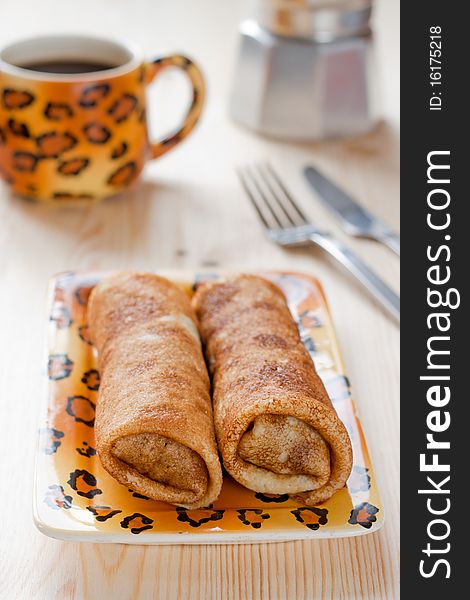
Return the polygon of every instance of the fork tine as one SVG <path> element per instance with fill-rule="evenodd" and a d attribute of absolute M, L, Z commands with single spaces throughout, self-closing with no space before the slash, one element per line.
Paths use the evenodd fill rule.
<path fill-rule="evenodd" d="M 248 179 L 242 168 L 237 168 L 236 171 L 242 186 L 247 194 L 248 198 L 253 206 L 264 226 L 269 230 L 270 226 L 259 206 L 251 189 L 248 183 Z"/>
<path fill-rule="evenodd" d="M 250 167 L 252 180 L 258 194 L 263 200 L 264 204 L 268 209 L 276 224 L 276 227 L 281 229 L 292 226 L 292 221 L 284 210 L 279 211 L 279 207 L 282 207 L 271 189 L 267 184 L 262 172 L 256 164 Z"/>
<path fill-rule="evenodd" d="M 263 224 L 267 229 L 280 228 L 281 226 L 280 222 L 276 214 L 260 188 L 256 179 L 247 167 L 243 168 L 239 168 L 236 170 L 242 185 Z M 262 208 L 263 206 L 268 209 L 274 225 L 268 221 Z"/>
<path fill-rule="evenodd" d="M 279 215 L 275 208 L 275 204 L 266 192 L 265 186 L 263 184 L 263 179 L 257 171 L 256 168 L 256 164 L 250 167 L 246 167 L 246 170 L 250 173 L 251 181 L 252 181 L 257 193 L 262 200 L 264 206 L 268 208 L 269 213 L 273 219 L 276 228 L 280 228 L 281 229 L 286 226 L 282 222 L 282 220 Z"/>
<path fill-rule="evenodd" d="M 299 208 L 295 202 L 293 198 L 284 185 L 277 174 L 269 163 L 265 163 L 265 170 L 269 173 L 271 177 L 275 182 L 277 186 L 280 190 L 291 207 L 302 221 L 302 224 L 307 224 L 308 221 L 303 212 Z"/>
<path fill-rule="evenodd" d="M 268 195 L 266 198 L 266 202 L 272 204 L 272 210 L 275 211 L 274 204 L 282 213 L 284 223 L 281 225 L 284 227 L 292 227 L 296 225 L 295 221 L 286 209 L 283 202 L 279 197 L 279 195 L 273 187 L 267 175 L 261 165 L 257 165 L 256 168 L 258 175 L 259 180 L 262 182 L 265 188 L 265 195 L 268 191 Z M 272 200 L 268 201 L 269 197 Z"/>

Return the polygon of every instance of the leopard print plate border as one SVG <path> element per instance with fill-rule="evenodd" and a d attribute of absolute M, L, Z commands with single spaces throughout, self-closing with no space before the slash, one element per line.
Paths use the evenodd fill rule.
<path fill-rule="evenodd" d="M 156 544 L 161 543 L 235 543 L 352 536 L 376 531 L 383 523 L 383 512 L 372 467 L 361 426 L 351 394 L 350 384 L 344 370 L 324 293 L 318 281 L 305 274 L 273 272 L 260 274 L 275 282 L 284 291 L 304 342 L 312 356 L 338 413 L 348 429 L 353 445 L 354 467 L 346 486 L 325 503 L 315 507 L 300 506 L 286 495 L 277 496 L 251 492 L 226 475 L 220 499 L 205 509 L 189 510 L 154 501 L 118 483 L 102 468 L 95 449 L 94 432 L 95 409 L 100 380 L 93 350 L 87 335 L 86 308 L 91 289 L 105 274 L 94 272 L 66 272 L 55 277 L 51 284 L 48 310 L 49 334 L 44 374 L 47 390 L 39 436 L 34 505 L 36 526 L 45 534 L 56 538 L 83 541 Z M 163 273 L 179 283 L 191 295 L 200 280 L 219 277 L 218 273 Z"/>

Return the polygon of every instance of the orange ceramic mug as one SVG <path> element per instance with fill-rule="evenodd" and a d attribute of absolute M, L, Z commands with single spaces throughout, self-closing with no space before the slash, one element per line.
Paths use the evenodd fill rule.
<path fill-rule="evenodd" d="M 136 179 L 147 160 L 159 157 L 174 147 L 189 134 L 200 117 L 204 99 L 204 82 L 200 70 L 191 60 L 181 55 L 171 55 L 144 62 L 136 48 L 109 40 L 72 35 L 43 37 L 17 42 L 0 51 L 0 175 L 20 195 L 43 201 L 91 200 L 112 195 L 124 189 Z M 178 67 L 186 73 L 192 85 L 192 101 L 182 125 L 172 134 L 157 142 L 149 141 L 146 119 L 146 86 L 166 67 Z"/>

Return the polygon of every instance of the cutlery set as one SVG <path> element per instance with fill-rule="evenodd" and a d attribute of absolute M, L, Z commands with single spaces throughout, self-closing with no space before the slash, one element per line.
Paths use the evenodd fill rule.
<path fill-rule="evenodd" d="M 269 239 L 281 246 L 294 246 L 313 245 L 319 247 L 349 271 L 363 286 L 388 312 L 396 321 L 400 321 L 400 297 L 352 251 L 329 233 L 321 230 L 303 213 L 284 184 L 274 170 L 269 164 L 256 164 L 238 169 L 238 175 L 242 185 L 266 230 Z M 343 230 L 350 235 L 372 239 L 384 244 L 400 256 L 400 238 L 387 226 L 361 206 L 352 198 L 313 167 L 307 167 L 304 172 L 309 183 L 320 199 L 335 216 Z"/>

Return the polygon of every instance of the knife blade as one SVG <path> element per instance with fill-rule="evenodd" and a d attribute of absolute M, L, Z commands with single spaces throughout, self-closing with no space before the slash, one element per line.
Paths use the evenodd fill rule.
<path fill-rule="evenodd" d="M 396 234 L 383 222 L 357 203 L 351 196 L 337 186 L 314 167 L 309 166 L 304 169 L 304 173 L 308 182 L 326 207 L 334 214 L 342 228 L 349 234 L 356 237 L 365 237 L 383 243 L 400 256 L 400 237 Z"/>

